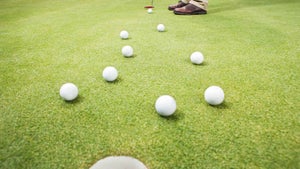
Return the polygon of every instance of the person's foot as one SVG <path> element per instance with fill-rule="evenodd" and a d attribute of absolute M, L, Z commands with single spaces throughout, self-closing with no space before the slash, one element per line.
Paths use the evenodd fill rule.
<path fill-rule="evenodd" d="M 177 4 L 171 5 L 168 6 L 168 10 L 173 11 L 174 9 L 183 7 L 187 5 L 188 4 L 181 1 L 180 0 Z"/>
<path fill-rule="evenodd" d="M 178 8 L 175 8 L 174 10 L 174 14 L 179 15 L 193 15 L 206 14 L 207 12 L 207 11 L 201 8 L 189 3 L 188 5 Z"/>

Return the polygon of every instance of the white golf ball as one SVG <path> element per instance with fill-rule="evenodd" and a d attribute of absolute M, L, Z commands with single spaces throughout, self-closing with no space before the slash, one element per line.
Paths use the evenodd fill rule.
<path fill-rule="evenodd" d="M 194 64 L 202 64 L 204 60 L 204 57 L 202 53 L 197 51 L 197 52 L 192 53 L 190 57 L 191 62 Z"/>
<path fill-rule="evenodd" d="M 77 86 L 72 83 L 66 83 L 62 85 L 60 89 L 60 95 L 63 99 L 67 101 L 71 101 L 77 98 L 78 94 L 78 90 Z"/>
<path fill-rule="evenodd" d="M 212 86 L 208 87 L 205 91 L 204 96 L 207 103 L 211 105 L 220 105 L 224 100 L 224 93 L 222 89 L 218 86 Z"/>
<path fill-rule="evenodd" d="M 116 68 L 111 66 L 109 66 L 105 68 L 102 73 L 103 78 L 107 81 L 111 82 L 116 80 L 118 76 L 118 72 Z"/>
<path fill-rule="evenodd" d="M 167 95 L 163 95 L 161 96 L 157 99 L 155 104 L 155 108 L 158 114 L 160 114 L 162 116 L 169 116 L 173 114 L 176 110 L 176 103 L 175 99 L 171 96 Z"/>
<path fill-rule="evenodd" d="M 147 169 L 147 168 L 142 162 L 135 158 L 128 156 L 108 156 L 110 157 L 105 157 L 105 158 L 100 160 L 97 162 L 91 167 L 88 169 Z"/>
<path fill-rule="evenodd" d="M 157 25 L 157 29 L 160 33 L 161 32 L 165 31 L 165 26 L 163 24 L 159 24 Z"/>
<path fill-rule="evenodd" d="M 124 30 L 120 32 L 120 37 L 123 39 L 128 39 L 129 35 L 129 33 L 125 30 Z"/>
<path fill-rule="evenodd" d="M 146 11 L 150 14 L 154 13 L 153 12 L 152 8 L 150 8 Z"/>
<path fill-rule="evenodd" d="M 122 48 L 122 52 L 123 56 L 128 57 L 134 56 L 133 55 L 133 48 L 130 46 L 125 46 Z"/>

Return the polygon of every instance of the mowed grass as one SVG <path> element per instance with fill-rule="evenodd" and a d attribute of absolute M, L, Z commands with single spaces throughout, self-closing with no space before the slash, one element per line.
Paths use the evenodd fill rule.
<path fill-rule="evenodd" d="M 128 155 L 139 159 L 150 169 L 249 168 L 298 168 L 300 161 L 299 111 L 300 29 L 299 14 L 300 2 L 293 0 L 282 1 L 278 0 L 231 0 L 227 1 L 215 0 L 210 2 L 208 14 L 204 16 L 176 16 L 165 8 L 176 1 L 154 1 L 154 14 L 149 14 L 142 8 L 151 1 L 140 1 L 126 0 L 115 2 L 96 0 L 79 1 L 71 0 L 30 0 L 1 0 L 0 5 L 0 168 L 7 169 L 16 168 L 88 168 L 101 158 L 112 155 Z M 177 110 L 173 117 L 166 118 L 161 117 L 155 112 L 154 104 L 157 98 L 165 94 L 173 96 L 177 103 Z M 225 101 L 222 105 L 214 107 L 207 104 L 203 96 L 205 89 L 212 85 L 217 85 L 223 88 L 225 95 Z M 79 87 L 79 96 L 74 102 L 64 102 L 59 95 L 59 89 L 65 82 L 72 82 Z M 110 84 L 102 79 L 102 70 L 107 66 L 115 66 L 119 72 L 118 80 Z M 205 57 L 205 62 L 201 65 L 190 64 L 189 55 L 195 51 L 201 51 Z M 132 45 L 135 54 L 133 58 L 124 58 L 121 53 L 121 48 L 125 45 Z M 131 37 L 127 40 L 120 40 L 119 35 L 121 30 L 127 30 Z M 166 32 L 156 32 L 156 25 L 162 22 L 166 27 Z"/>

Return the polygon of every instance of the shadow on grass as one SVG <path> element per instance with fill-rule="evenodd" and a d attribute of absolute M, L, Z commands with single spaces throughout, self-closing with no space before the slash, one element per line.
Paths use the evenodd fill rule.
<path fill-rule="evenodd" d="M 200 64 L 196 64 L 192 63 L 192 65 L 200 67 L 204 66 L 208 66 L 209 64 L 208 63 L 204 61 L 204 62 Z"/>
<path fill-rule="evenodd" d="M 214 106 L 207 103 L 207 106 L 209 106 L 213 108 L 220 109 L 230 109 L 232 106 L 232 104 L 228 102 L 224 101 L 222 104 Z"/>
<path fill-rule="evenodd" d="M 129 37 L 125 39 L 119 38 L 122 40 L 120 41 L 125 41 L 133 39 L 131 38 L 133 37 Z"/>
<path fill-rule="evenodd" d="M 176 111 L 173 115 L 165 117 L 166 116 L 160 116 L 163 118 L 168 121 L 176 122 L 180 120 L 183 120 L 184 119 L 184 115 L 180 110 L 176 110 Z"/>
<path fill-rule="evenodd" d="M 167 33 L 169 31 L 167 29 L 163 31 L 159 31 L 155 30 L 159 33 Z"/>
<path fill-rule="evenodd" d="M 233 2 L 223 1 L 222 3 L 218 3 L 218 5 L 210 5 L 212 6 L 208 8 L 208 13 L 211 14 L 216 13 L 220 13 L 225 11 L 229 11 L 239 9 L 250 7 L 264 6 L 280 4 L 295 3 L 296 3 L 296 0 L 288 2 L 286 1 L 279 0 L 267 1 L 257 0 L 247 1 L 242 0 L 231 3 Z"/>
<path fill-rule="evenodd" d="M 122 56 L 126 59 L 135 58 L 139 55 L 136 54 L 132 54 L 134 55 L 128 57 L 124 56 Z"/>
<path fill-rule="evenodd" d="M 123 81 L 122 78 L 117 78 L 117 79 L 113 81 L 109 81 L 103 80 L 105 83 L 110 84 L 118 84 L 122 82 Z"/>
<path fill-rule="evenodd" d="M 185 62 L 189 64 L 189 65 L 192 64 L 193 66 L 200 67 L 207 66 L 210 64 L 208 62 L 204 61 L 200 64 L 195 64 L 191 62 L 190 58 L 186 59 L 185 58 Z"/>
<path fill-rule="evenodd" d="M 79 95 L 78 96 L 75 100 L 70 101 L 66 101 L 66 100 L 63 102 L 69 105 L 73 105 L 78 104 L 82 102 L 83 102 L 84 98 L 83 96 Z"/>

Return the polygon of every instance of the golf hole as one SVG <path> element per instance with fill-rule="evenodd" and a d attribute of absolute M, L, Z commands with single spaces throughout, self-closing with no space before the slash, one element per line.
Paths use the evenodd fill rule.
<path fill-rule="evenodd" d="M 111 156 L 100 160 L 93 165 L 90 169 L 147 169 L 145 165 L 143 163 L 136 159 L 131 157 L 125 156 Z"/>

